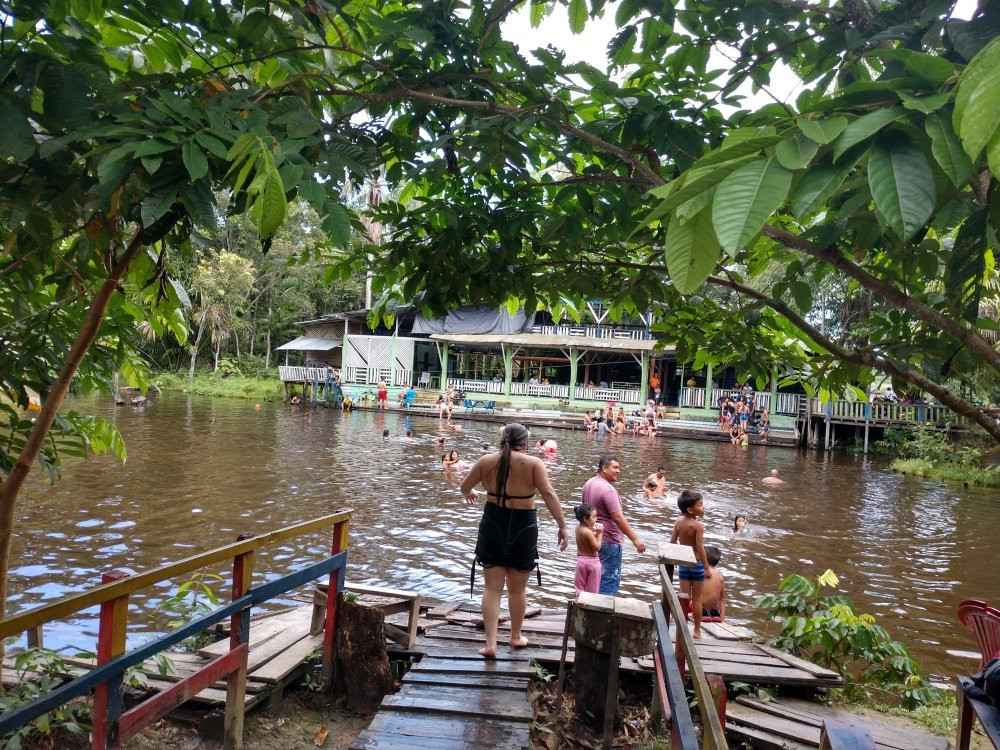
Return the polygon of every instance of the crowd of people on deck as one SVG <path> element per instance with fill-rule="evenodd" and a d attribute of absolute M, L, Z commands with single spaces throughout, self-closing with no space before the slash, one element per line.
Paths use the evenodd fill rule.
<path fill-rule="evenodd" d="M 767 442 L 770 426 L 770 413 L 766 407 L 756 410 L 755 395 L 752 385 L 748 381 L 742 389 L 720 399 L 718 421 L 720 429 L 724 432 L 728 432 L 731 444 L 748 445 L 751 431 L 757 433 L 762 444 Z"/>
<path fill-rule="evenodd" d="M 595 431 L 600 437 L 609 431 L 615 434 L 625 434 L 629 432 L 635 437 L 646 436 L 654 437 L 658 433 L 655 420 L 665 418 L 666 414 L 666 408 L 661 400 L 658 407 L 654 405 L 654 401 L 650 399 L 643 410 L 636 409 L 627 415 L 623 406 L 616 407 L 615 402 L 608 402 L 607 406 L 585 412 L 582 419 L 584 430 Z"/>

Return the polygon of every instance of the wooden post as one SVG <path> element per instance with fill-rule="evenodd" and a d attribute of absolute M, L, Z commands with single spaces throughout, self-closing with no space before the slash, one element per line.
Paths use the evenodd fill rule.
<path fill-rule="evenodd" d="M 559 668 L 556 686 L 556 701 L 555 712 L 558 715 L 562 708 L 564 697 L 564 687 L 566 671 L 566 656 L 568 649 L 568 641 L 571 632 L 575 603 L 572 599 L 567 602 L 567 612 L 562 647 L 560 657 Z"/>
<path fill-rule="evenodd" d="M 608 682 L 604 711 L 603 732 L 603 744 L 605 748 L 610 748 L 617 715 L 621 636 L 619 621 L 614 620 L 609 661 Z"/>
<path fill-rule="evenodd" d="M 324 634 L 321 678 L 325 691 L 330 692 L 333 687 L 334 655 L 334 644 L 337 608 L 340 593 L 338 583 L 344 575 L 343 569 L 331 571 L 328 581 L 326 608 L 326 618 Z M 349 524 L 347 520 L 335 524 L 332 543 L 332 554 L 335 555 L 346 549 Z"/>
<path fill-rule="evenodd" d="M 720 675 L 708 674 L 706 678 L 721 726 L 725 728 L 726 720 L 726 712 L 727 690 L 723 679 Z M 714 747 L 711 736 L 706 736 L 706 747 L 710 750 L 728 750 L 725 748 Z"/>
<path fill-rule="evenodd" d="M 27 643 L 28 648 L 43 648 L 43 627 L 41 624 L 26 631 Z"/>
<path fill-rule="evenodd" d="M 243 736 L 248 659 L 248 652 L 244 656 L 238 669 L 227 676 L 227 693 L 224 720 L 224 749 L 229 750 L 240 750 L 243 745 Z M 234 557 L 232 600 L 236 600 L 245 595 L 251 586 L 254 557 L 253 550 Z M 232 614 L 230 632 L 230 650 L 249 642 L 250 608 Z M 244 533 L 237 536 L 237 541 L 243 541 L 252 537 L 254 533 Z"/>
<path fill-rule="evenodd" d="M 100 684 L 95 690 L 93 708 L 92 750 L 107 750 L 115 741 L 115 727 L 122 710 L 123 686 L 122 675 Z M 125 652 L 128 604 L 129 596 L 126 594 L 101 604 L 100 608 L 97 659 L 97 664 L 103 664 Z M 127 577 L 127 573 L 116 570 L 102 575 L 102 583 L 108 583 Z"/>

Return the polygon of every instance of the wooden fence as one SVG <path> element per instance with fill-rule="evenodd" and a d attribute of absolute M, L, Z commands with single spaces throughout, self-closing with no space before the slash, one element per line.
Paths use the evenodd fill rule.
<path fill-rule="evenodd" d="M 0 620 L 0 639 L 28 632 L 36 635 L 46 623 L 72 616 L 92 606 L 100 605 L 96 668 L 84 675 L 67 681 L 29 703 L 0 715 L 0 738 L 40 716 L 94 690 L 92 750 L 115 748 L 220 678 L 228 680 L 224 727 L 226 748 L 242 748 L 242 741 L 251 607 L 285 593 L 326 574 L 330 589 L 339 592 L 343 590 L 349 522 L 354 510 L 343 509 L 335 513 L 257 536 L 241 536 L 237 542 L 131 576 L 117 570 L 105 575 L 101 586 Z M 129 597 L 133 592 L 227 560 L 233 561 L 232 600 L 227 604 L 129 652 L 125 652 Z M 231 620 L 229 650 L 193 674 L 127 710 L 123 710 L 124 672 L 227 618 Z M 269 544 L 333 526 L 331 553 L 325 559 L 255 587 L 251 586 L 255 550 Z M 328 596 L 323 644 L 323 679 L 328 687 L 332 679 L 334 636 L 339 596 Z"/>

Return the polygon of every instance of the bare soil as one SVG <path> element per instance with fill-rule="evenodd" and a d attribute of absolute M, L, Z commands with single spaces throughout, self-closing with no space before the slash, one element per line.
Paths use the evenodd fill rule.
<path fill-rule="evenodd" d="M 326 727 L 327 735 L 321 746 L 324 750 L 346 750 L 355 737 L 370 724 L 372 717 L 353 714 L 342 707 L 342 699 L 305 692 L 296 692 L 288 695 L 287 699 L 277 708 L 249 712 L 245 718 L 244 747 L 248 750 L 314 750 L 317 746 L 314 741 L 321 727 Z M 180 724 L 167 720 L 161 720 L 122 746 L 127 750 L 212 750 L 223 747 L 220 741 L 201 737 L 195 727 Z"/>

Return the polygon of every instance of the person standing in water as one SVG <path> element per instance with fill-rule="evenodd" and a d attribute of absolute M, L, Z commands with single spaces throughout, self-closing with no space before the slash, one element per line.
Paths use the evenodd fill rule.
<path fill-rule="evenodd" d="M 644 483 L 644 490 L 646 499 L 650 499 L 654 497 L 662 497 L 665 489 L 665 466 L 659 465 L 657 471 L 647 477 Z"/>
<path fill-rule="evenodd" d="M 763 483 L 771 485 L 779 485 L 784 484 L 784 481 L 779 478 L 777 469 L 772 469 L 769 476 L 763 478 Z"/>
<path fill-rule="evenodd" d="M 474 488 L 480 484 L 486 489 L 487 499 L 479 526 L 475 558 L 483 567 L 485 583 L 481 604 L 487 645 L 478 652 L 486 658 L 495 658 L 501 597 L 506 586 L 511 619 L 510 647 L 521 648 L 529 643 L 521 633 L 526 607 L 526 585 L 531 572 L 537 565 L 537 544 L 538 532 L 535 493 L 540 493 L 546 506 L 558 524 L 557 541 L 560 550 L 565 550 L 568 543 L 567 528 L 558 497 L 551 484 L 543 460 L 527 454 L 530 434 L 522 424 L 512 423 L 503 428 L 499 452 L 483 456 L 474 464 L 459 487 L 468 503 L 477 503 L 480 495 Z"/>
<path fill-rule="evenodd" d="M 620 472 L 619 462 L 610 453 L 600 457 L 597 474 L 586 482 L 582 489 L 582 502 L 595 506 L 598 521 L 602 523 L 604 534 L 599 554 L 601 563 L 602 571 L 599 593 L 615 596 L 620 588 L 622 558 L 622 537 L 628 537 L 632 542 L 639 553 L 645 552 L 646 545 L 631 528 L 622 511 L 621 496 L 612 484 L 618 479 Z"/>

